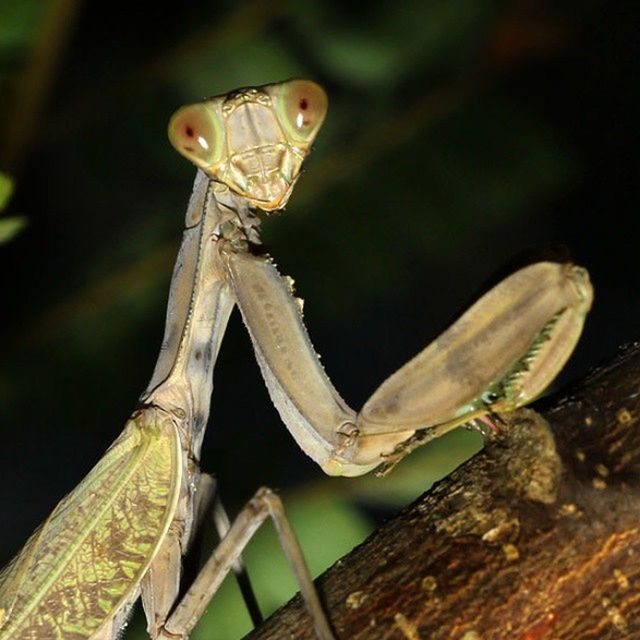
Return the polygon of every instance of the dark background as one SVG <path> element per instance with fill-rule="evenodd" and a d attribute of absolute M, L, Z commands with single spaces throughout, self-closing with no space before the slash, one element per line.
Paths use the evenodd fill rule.
<path fill-rule="evenodd" d="M 597 297 L 585 334 L 559 385 L 579 377 L 639 334 L 638 185 L 637 85 L 639 8 L 631 2 L 492 0 L 251 2 L 176 2 L 170 10 L 153 3 L 4 0 L 0 6 L 0 170 L 14 180 L 15 193 L 4 216 L 24 215 L 28 226 L 0 248 L 1 315 L 0 407 L 0 565 L 9 558 L 59 499 L 79 481 L 118 434 L 152 372 L 162 334 L 168 285 L 194 171 L 166 142 L 166 124 L 173 110 L 182 104 L 244 86 L 306 76 L 326 86 L 330 101 L 329 114 L 286 212 L 263 223 L 263 237 L 282 271 L 295 277 L 311 336 L 335 385 L 350 404 L 358 408 L 383 379 L 443 330 L 481 290 L 518 264 L 518 257 L 567 255 L 590 270 Z M 316 526 L 304 511 L 312 542 L 327 555 L 312 566 L 319 570 L 357 542 L 379 515 L 399 506 L 428 486 L 442 465 L 452 464 L 477 444 L 459 434 L 396 472 L 397 479 L 358 482 L 320 479 L 321 471 L 301 454 L 271 406 L 239 317 L 234 313 L 218 364 L 211 423 L 205 443 L 204 467 L 217 473 L 232 511 L 262 484 L 284 489 L 322 518 Z"/>

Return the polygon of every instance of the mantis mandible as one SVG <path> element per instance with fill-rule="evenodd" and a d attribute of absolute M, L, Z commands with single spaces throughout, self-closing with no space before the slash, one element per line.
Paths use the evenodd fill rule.
<path fill-rule="evenodd" d="M 492 426 L 491 415 L 520 407 L 538 396 L 556 376 L 575 346 L 593 298 L 586 270 L 569 264 L 541 262 L 517 271 L 490 290 L 430 345 L 386 380 L 356 414 L 340 397 L 321 366 L 303 322 L 301 301 L 294 296 L 291 279 L 281 276 L 268 255 L 261 250 L 256 209 L 270 213 L 285 207 L 328 106 L 324 90 L 309 80 L 293 81 L 244 89 L 178 109 L 169 123 L 169 138 L 176 149 L 199 168 L 186 215 L 184 235 L 171 283 L 164 339 L 151 380 L 122 433 L 84 480 L 59 503 L 0 576 L 0 640 L 113 640 L 123 628 L 133 603 L 141 596 L 151 638 L 187 638 L 209 600 L 257 528 L 268 516 L 272 516 L 321 640 L 333 638 L 297 544 L 275 494 L 261 488 L 236 519 L 184 597 L 177 603 L 182 559 L 202 506 L 214 491 L 211 478 L 199 470 L 200 450 L 209 415 L 213 369 L 231 310 L 238 304 L 272 401 L 300 447 L 330 475 L 357 476 L 377 468 L 386 470 L 417 446 L 460 425 Z"/>

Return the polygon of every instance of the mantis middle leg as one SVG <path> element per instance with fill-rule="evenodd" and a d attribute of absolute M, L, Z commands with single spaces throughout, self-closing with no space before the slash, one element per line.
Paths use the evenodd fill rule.
<path fill-rule="evenodd" d="M 156 640 L 173 640 L 186 638 L 203 614 L 209 602 L 226 576 L 240 557 L 245 546 L 268 517 L 273 520 L 280 542 L 288 562 L 297 580 L 308 610 L 313 620 L 315 630 L 319 640 L 334 640 L 334 635 L 325 616 L 299 544 L 285 513 L 282 503 L 278 496 L 269 489 L 263 488 L 256 492 L 231 525 L 227 533 L 216 548 L 183 598 L 176 607 L 158 634 L 151 636 Z"/>

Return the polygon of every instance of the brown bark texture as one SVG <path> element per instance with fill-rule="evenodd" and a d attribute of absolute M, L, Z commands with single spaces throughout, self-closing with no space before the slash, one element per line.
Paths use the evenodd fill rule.
<path fill-rule="evenodd" d="M 382 527 L 315 581 L 339 640 L 503 640 L 620 640 L 640 637 L 640 344 L 627 347 L 614 361 L 593 373 L 567 395 L 546 402 L 541 414 L 525 409 L 505 418 L 506 426 L 480 452 Z M 308 615 L 298 595 L 248 636 L 251 640 L 314 639 Z"/>

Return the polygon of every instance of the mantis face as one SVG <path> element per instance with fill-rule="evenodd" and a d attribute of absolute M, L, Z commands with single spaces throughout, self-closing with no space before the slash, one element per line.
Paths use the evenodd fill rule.
<path fill-rule="evenodd" d="M 286 204 L 297 179 L 304 159 L 324 119 L 327 109 L 327 98 L 323 89 L 315 83 L 307 80 L 292 80 L 286 82 L 239 90 L 180 108 L 171 118 L 168 129 L 170 140 L 174 148 L 215 180 L 225 184 L 236 193 L 246 198 L 251 205 L 267 212 L 283 208 Z"/>

